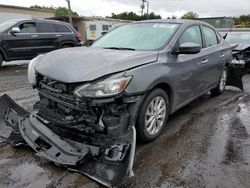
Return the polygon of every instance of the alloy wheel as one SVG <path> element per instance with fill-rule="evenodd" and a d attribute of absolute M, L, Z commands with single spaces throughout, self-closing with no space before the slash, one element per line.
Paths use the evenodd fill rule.
<path fill-rule="evenodd" d="M 167 112 L 166 102 L 163 97 L 159 96 L 153 98 L 149 104 L 146 111 L 145 120 L 145 127 L 148 134 L 152 135 L 156 135 L 161 129 L 163 125 L 166 115 Z"/>

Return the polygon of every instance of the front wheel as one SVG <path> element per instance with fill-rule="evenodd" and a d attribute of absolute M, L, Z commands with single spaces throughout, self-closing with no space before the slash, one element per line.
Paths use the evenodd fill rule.
<path fill-rule="evenodd" d="M 163 128 L 167 121 L 169 113 L 169 102 L 167 93 L 164 90 L 160 89 L 156 89 L 149 93 L 148 95 L 145 99 L 143 103 L 140 111 L 139 114 L 136 128 L 137 128 L 138 135 L 142 141 L 147 142 L 153 141 L 154 140 L 159 136 L 162 131 Z"/>
<path fill-rule="evenodd" d="M 220 80 L 217 86 L 217 87 L 212 90 L 211 89 L 211 94 L 215 96 L 222 94 L 224 91 L 226 86 L 227 78 L 228 75 L 227 68 L 225 67 L 220 78 Z"/>

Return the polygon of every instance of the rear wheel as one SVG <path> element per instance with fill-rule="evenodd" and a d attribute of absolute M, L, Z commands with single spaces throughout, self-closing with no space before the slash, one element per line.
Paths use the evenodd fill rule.
<path fill-rule="evenodd" d="M 64 44 L 64 46 L 63 44 L 61 48 L 67 48 L 74 47 L 74 45 L 72 44 Z"/>
<path fill-rule="evenodd" d="M 220 80 L 217 86 L 217 87 L 212 90 L 211 89 L 211 94 L 215 96 L 222 94 L 224 92 L 226 85 L 228 72 L 227 74 L 227 68 L 225 67 L 220 78 Z"/>
<path fill-rule="evenodd" d="M 167 121 L 169 113 L 169 103 L 168 96 L 164 90 L 160 89 L 155 89 L 146 97 L 143 103 L 140 111 L 139 114 L 136 128 L 137 128 L 138 135 L 142 141 L 147 142 L 153 141 L 154 140 L 159 136 L 162 131 L 163 128 Z"/>
<path fill-rule="evenodd" d="M 0 55 L 0 69 L 3 63 L 3 58 L 1 54 Z"/>

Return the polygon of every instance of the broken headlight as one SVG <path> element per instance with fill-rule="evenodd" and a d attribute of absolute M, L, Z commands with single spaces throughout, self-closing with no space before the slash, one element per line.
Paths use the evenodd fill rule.
<path fill-rule="evenodd" d="M 28 69 L 28 80 L 29 84 L 31 84 L 33 86 L 37 85 L 36 84 L 36 72 L 35 68 L 37 61 L 38 57 L 39 57 L 42 55 L 37 56 L 37 57 L 32 59 L 29 64 Z"/>
<path fill-rule="evenodd" d="M 94 97 L 92 98 L 108 97 L 113 96 L 119 94 L 124 91 L 127 86 L 132 78 L 132 76 L 128 76 L 130 77 L 124 77 L 116 79 L 112 79 L 106 80 L 91 84 L 84 85 L 77 88 L 74 92 L 78 97 Z"/>

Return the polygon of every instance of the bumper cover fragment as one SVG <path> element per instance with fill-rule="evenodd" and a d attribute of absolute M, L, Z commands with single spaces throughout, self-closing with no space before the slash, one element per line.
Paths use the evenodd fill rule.
<path fill-rule="evenodd" d="M 21 136 L 18 125 L 20 120 L 25 117 L 29 116 L 29 112 L 28 112 L 18 105 L 7 95 L 3 95 L 0 99 L 0 138 L 14 147 L 21 146 L 26 146 L 26 143 L 22 136 Z"/>

